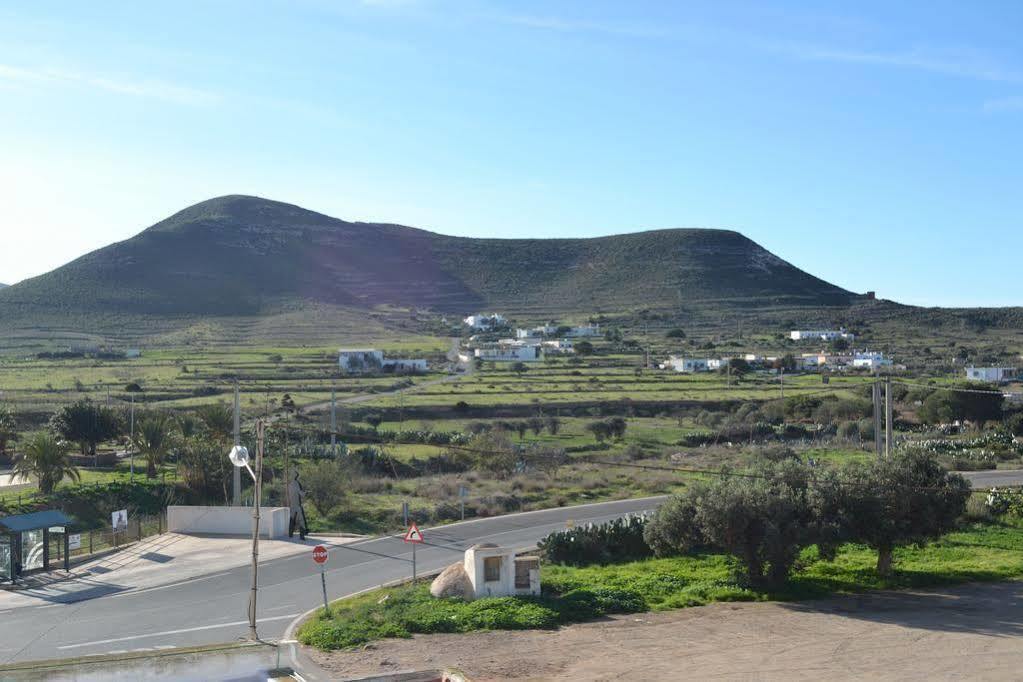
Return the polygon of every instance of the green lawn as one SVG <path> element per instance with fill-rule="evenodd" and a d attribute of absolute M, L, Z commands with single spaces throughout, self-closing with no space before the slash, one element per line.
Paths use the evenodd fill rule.
<path fill-rule="evenodd" d="M 795 600 L 873 589 L 919 587 L 1023 577 L 1023 522 L 1015 520 L 1005 523 L 973 523 L 923 548 L 905 547 L 895 552 L 896 570 L 890 579 L 881 579 L 874 570 L 875 554 L 866 547 L 851 544 L 842 548 L 835 562 L 820 561 L 814 548 L 805 551 L 786 591 L 776 594 L 753 592 L 737 584 L 732 575 L 730 557 L 714 553 L 589 567 L 543 566 L 542 571 L 544 594 L 541 598 L 487 598 L 468 603 L 453 599 L 435 600 L 429 595 L 427 582 L 379 590 L 334 603 L 329 618 L 322 610 L 299 629 L 300 641 L 324 649 L 340 649 L 387 637 L 408 637 L 417 633 L 456 632 L 545 628 L 592 619 L 605 614 L 673 609 L 722 601 Z"/>

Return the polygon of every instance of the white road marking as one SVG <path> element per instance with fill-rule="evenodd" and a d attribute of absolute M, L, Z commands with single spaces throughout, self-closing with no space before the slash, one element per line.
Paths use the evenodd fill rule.
<path fill-rule="evenodd" d="M 136 635 L 85 642 L 69 645 L 58 646 L 57 648 L 63 650 L 139 639 L 201 631 L 249 624 L 249 620 L 244 620 L 225 623 L 215 624 Z M 287 615 L 258 619 L 258 623 L 295 618 L 301 614 L 295 613 Z"/>

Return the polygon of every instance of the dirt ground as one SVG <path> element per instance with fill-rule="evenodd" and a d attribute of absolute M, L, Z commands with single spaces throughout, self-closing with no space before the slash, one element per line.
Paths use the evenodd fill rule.
<path fill-rule="evenodd" d="M 412 670 L 458 668 L 473 682 L 488 680 L 822 680 L 948 680 L 1023 680 L 1023 582 L 1007 582 L 928 591 L 875 593 L 802 603 L 735 603 L 618 617 L 561 628 L 556 631 L 489 632 L 462 635 L 430 635 L 375 643 L 357 651 L 328 653 L 308 652 L 334 679 Z"/>

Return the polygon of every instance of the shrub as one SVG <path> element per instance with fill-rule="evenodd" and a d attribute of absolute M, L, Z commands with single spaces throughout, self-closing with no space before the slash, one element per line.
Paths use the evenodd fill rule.
<path fill-rule="evenodd" d="M 697 522 L 695 500 L 690 494 L 686 496 L 674 496 L 661 505 L 645 525 L 643 538 L 655 556 L 660 557 L 684 554 L 707 543 Z"/>
<path fill-rule="evenodd" d="M 306 466 L 302 472 L 301 482 L 308 498 L 322 515 L 326 515 L 343 501 L 346 493 L 348 473 L 341 465 L 334 461 L 326 460 L 321 460 Z"/>
<path fill-rule="evenodd" d="M 644 527 L 646 523 L 646 517 L 641 515 L 628 515 L 602 524 L 588 524 L 579 527 L 552 533 L 539 542 L 539 547 L 550 562 L 574 565 L 581 565 L 593 563 L 605 563 L 649 557 L 653 552 L 644 539 Z"/>

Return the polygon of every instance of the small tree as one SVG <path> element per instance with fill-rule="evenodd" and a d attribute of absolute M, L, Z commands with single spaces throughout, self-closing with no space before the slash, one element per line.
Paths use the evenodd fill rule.
<path fill-rule="evenodd" d="M 17 457 L 12 470 L 17 476 L 36 479 L 41 493 L 50 494 L 59 482 L 66 477 L 75 481 L 81 480 L 79 472 L 69 458 L 66 444 L 49 433 L 42 432 L 35 435 L 27 444 L 23 453 Z"/>
<path fill-rule="evenodd" d="M 370 413 L 364 417 L 364 421 L 368 424 L 376 431 L 383 420 L 381 415 L 376 413 Z"/>
<path fill-rule="evenodd" d="M 673 328 L 666 333 L 666 338 L 673 339 L 682 339 L 686 338 L 686 334 L 683 329 L 677 328 Z"/>
<path fill-rule="evenodd" d="M 586 430 L 592 433 L 597 443 L 601 443 L 608 438 L 610 434 L 608 424 L 603 421 L 594 421 L 586 425 Z"/>
<path fill-rule="evenodd" d="M 537 438 L 540 435 L 544 428 L 545 423 L 543 419 L 537 415 L 528 419 L 527 421 L 529 428 Z"/>
<path fill-rule="evenodd" d="M 511 366 L 512 371 L 513 371 L 520 376 L 528 370 L 528 366 L 524 362 L 518 361 Z"/>
<path fill-rule="evenodd" d="M 575 344 L 574 349 L 577 355 L 583 356 L 590 355 L 594 352 L 594 347 L 592 343 L 584 340 L 579 342 Z"/>
<path fill-rule="evenodd" d="M 62 407 L 51 417 L 50 427 L 53 432 L 65 440 L 79 445 L 82 454 L 90 454 L 95 456 L 97 444 L 118 437 L 124 430 L 117 414 L 109 408 L 97 405 L 88 399 L 82 399 L 72 404 Z"/>
<path fill-rule="evenodd" d="M 471 455 L 470 460 L 474 469 L 492 473 L 499 478 L 504 478 L 513 474 L 522 458 L 518 449 L 508 437 L 506 432 L 502 430 L 493 430 L 478 434 L 472 438 L 465 449 L 456 450 L 451 453 L 452 459 L 461 459 L 466 451 Z"/>
<path fill-rule="evenodd" d="M 852 471 L 845 486 L 844 503 L 848 534 L 851 539 L 868 545 L 878 551 L 877 570 L 883 577 L 891 574 L 893 548 L 912 544 L 921 545 L 951 530 L 962 513 L 970 494 L 970 485 L 960 474 L 947 472 L 929 452 L 910 450 L 874 462 L 868 467 Z"/>
<path fill-rule="evenodd" d="M 18 436 L 16 419 L 10 409 L 5 405 L 0 405 L 0 460 L 6 460 L 8 456 L 7 448 L 9 443 L 17 440 Z"/>
<path fill-rule="evenodd" d="M 344 500 L 346 487 L 345 483 L 349 477 L 346 469 L 339 462 L 332 460 L 321 460 L 303 468 L 301 479 L 302 485 L 307 497 L 315 506 L 321 515 L 327 515 Z"/>
<path fill-rule="evenodd" d="M 561 425 L 561 421 L 558 417 L 554 416 L 550 416 L 546 418 L 546 427 L 549 434 L 553 436 L 556 436 L 560 430 Z"/>
<path fill-rule="evenodd" d="M 161 465 L 175 443 L 176 437 L 176 424 L 173 418 L 165 413 L 155 413 L 140 420 L 136 427 L 134 440 L 133 444 L 147 462 L 147 478 L 155 478 L 157 474 L 157 467 Z"/>

